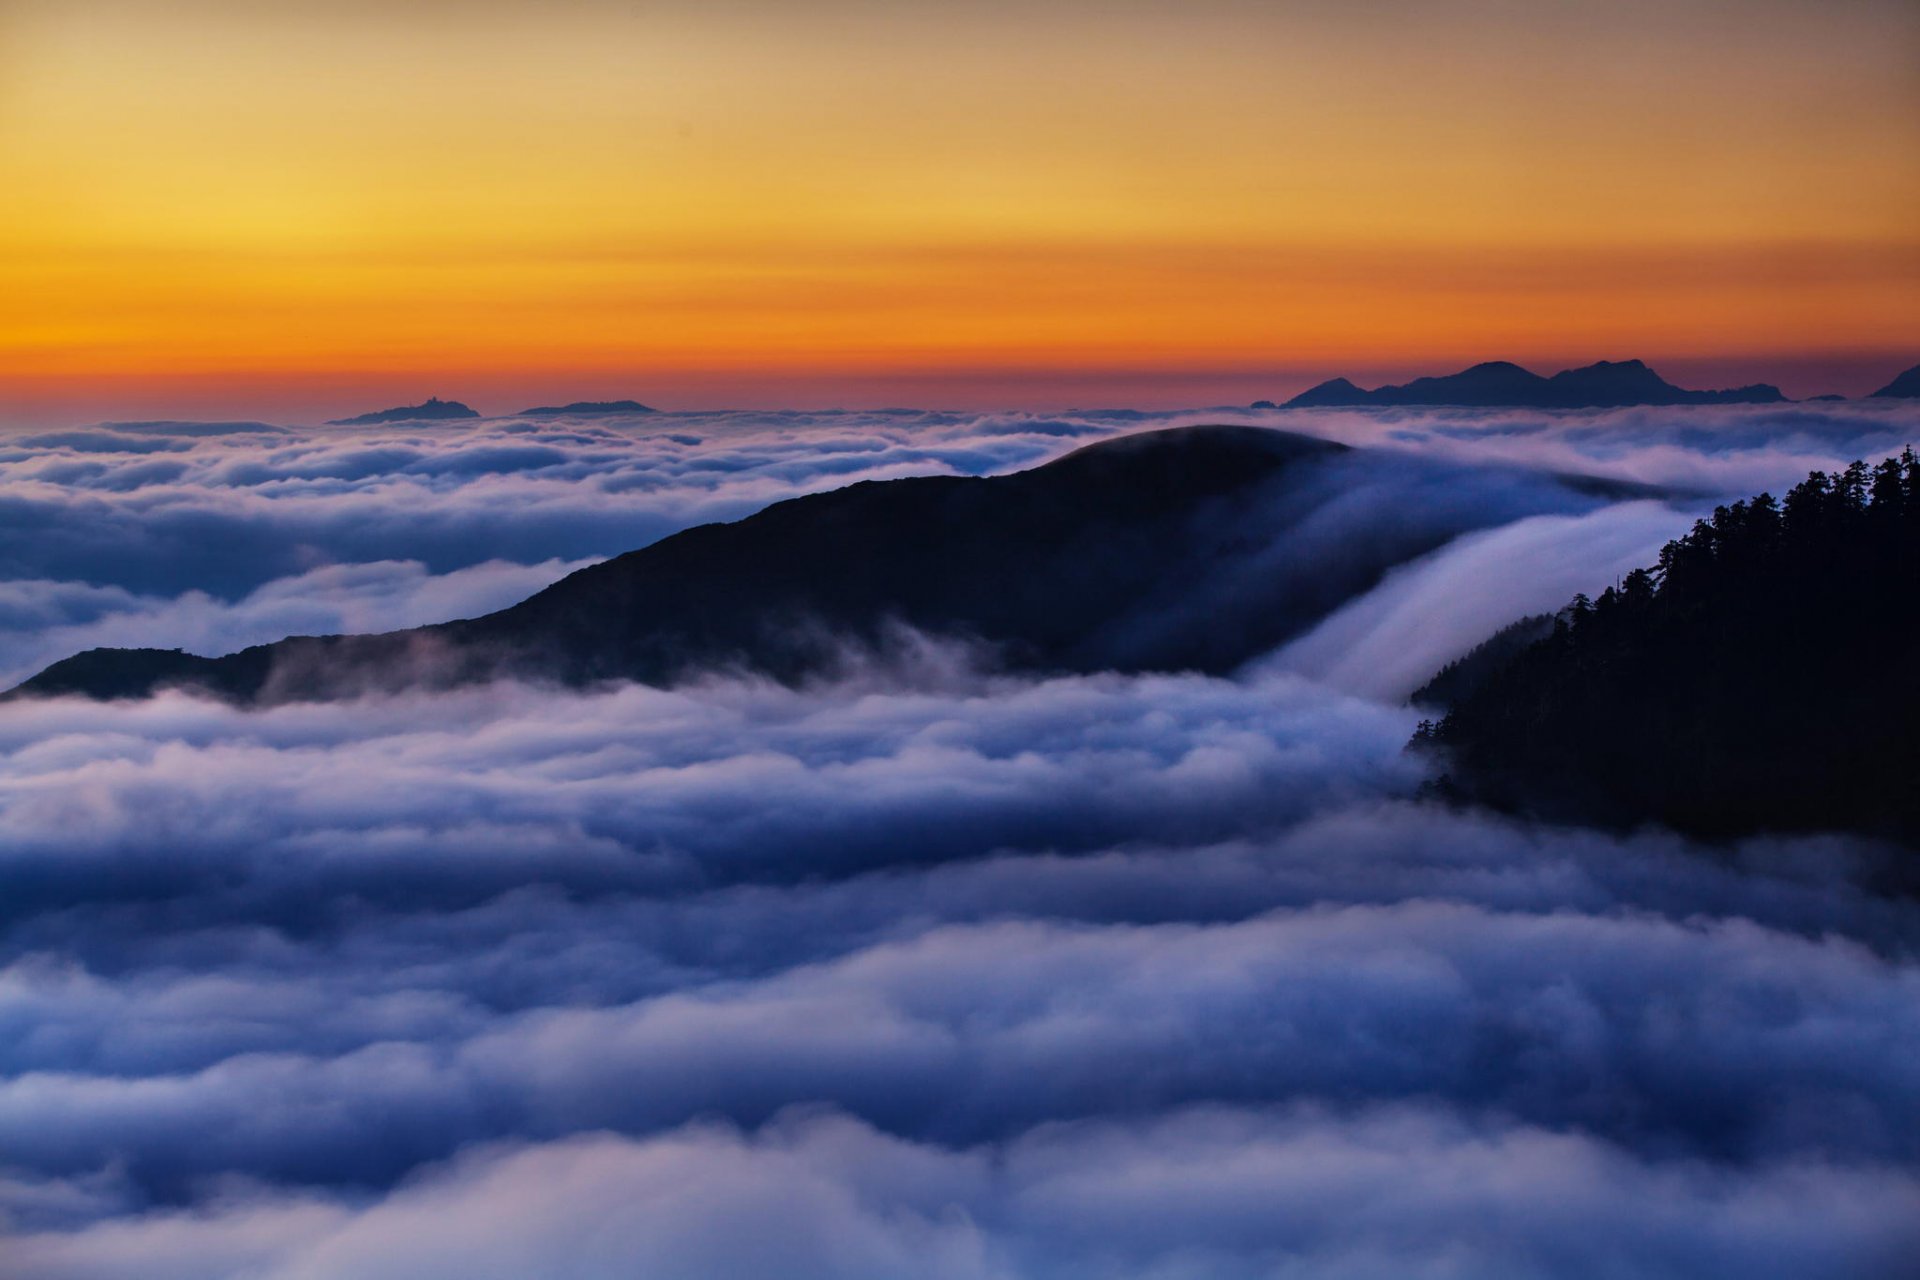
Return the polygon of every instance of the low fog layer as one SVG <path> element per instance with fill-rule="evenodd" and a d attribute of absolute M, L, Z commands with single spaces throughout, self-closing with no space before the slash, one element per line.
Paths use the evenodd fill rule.
<path fill-rule="evenodd" d="M 1034 1276 L 1898 1276 L 1920 1246 L 1920 909 L 1858 888 L 1882 849 L 1825 837 L 1696 849 L 1657 831 L 1622 837 L 1447 811 L 1421 802 L 1404 692 L 1503 622 L 1605 585 L 1718 499 L 1920 436 L 1912 411 L 1844 407 L 1573 414 L 1249 415 L 1363 444 L 1686 486 L 1695 496 L 1526 507 L 1423 558 L 1237 678 L 994 676 L 939 639 L 905 637 L 889 662 L 800 689 L 718 676 L 678 688 L 556 693 L 516 685 L 244 712 L 173 694 L 118 706 L 54 701 L 0 707 L 0 1271 L 25 1277 Z M 95 628 L 177 627 L 175 643 L 232 647 L 296 616 L 373 627 L 495 607 L 534 581 L 673 529 L 865 474 L 1016 468 L 1139 421 L 913 418 L 515 425 L 227 436 L 132 432 L 13 449 L 0 499 L 48 539 L 12 541 L 9 659 L 24 666 Z M 549 449 L 562 460 L 516 469 L 490 450 Z M 123 473 L 159 458 L 186 469 L 141 483 Z M 116 440 L 165 441 L 147 454 L 101 453 Z"/>

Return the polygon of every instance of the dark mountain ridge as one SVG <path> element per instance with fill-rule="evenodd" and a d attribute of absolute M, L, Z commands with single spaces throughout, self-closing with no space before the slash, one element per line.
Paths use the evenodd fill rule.
<path fill-rule="evenodd" d="M 1766 384 L 1712 391 L 1687 390 L 1667 382 L 1640 360 L 1604 361 L 1543 377 L 1509 361 L 1484 362 L 1452 375 L 1419 378 L 1407 384 L 1364 389 L 1341 377 L 1324 382 L 1290 399 L 1285 407 L 1425 406 L 1553 408 L 1579 409 L 1658 405 L 1768 403 L 1786 400 L 1778 388 Z"/>
<path fill-rule="evenodd" d="M 1920 462 L 1910 450 L 1871 469 L 1858 462 L 1836 475 L 1813 474 L 1778 503 L 1768 494 L 1721 508 L 1664 549 L 1656 566 L 1636 571 L 1592 602 L 1581 596 L 1555 619 L 1547 636 L 1507 654 L 1497 670 L 1422 692 L 1452 707 L 1416 739 L 1448 762 L 1447 791 L 1472 800 L 1555 818 L 1625 827 L 1654 821 L 1691 835 L 1716 838 L 1768 831 L 1855 830 L 1920 846 L 1920 513 Z"/>
<path fill-rule="evenodd" d="M 1456 502 L 1435 518 L 1413 518 L 1382 480 L 1454 486 L 1455 474 L 1409 472 L 1406 459 L 1265 428 L 1213 426 L 1147 432 L 1100 442 L 1028 471 L 990 478 L 939 476 L 868 482 L 779 503 L 735 523 L 700 526 L 571 575 L 518 605 L 484 617 L 375 636 L 295 637 L 215 659 L 162 650 L 93 650 L 53 665 L 15 690 L 16 695 L 138 696 L 181 685 L 242 702 L 276 702 L 514 677 L 577 686 L 624 679 L 664 685 L 713 669 L 741 669 L 792 682 L 838 670 L 852 653 L 884 651 L 901 627 L 973 643 L 1003 669 L 1040 671 L 1189 670 L 1224 673 L 1300 632 L 1400 564 L 1467 530 L 1512 517 L 1512 501 Z M 1605 499 L 1591 479 L 1528 476 L 1529 502 Z M 1363 537 L 1332 537 L 1326 527 L 1331 520 L 1364 519 Z M 1371 508 L 1352 516 L 1356 491 L 1375 485 Z"/>
<path fill-rule="evenodd" d="M 481 416 L 477 411 L 458 401 L 443 401 L 431 396 L 427 401 L 418 405 L 396 407 L 331 421 L 326 425 L 372 425 L 419 420 L 477 419 Z"/>
<path fill-rule="evenodd" d="M 1902 372 L 1886 385 L 1872 393 L 1870 398 L 1920 398 L 1920 364 Z"/>
<path fill-rule="evenodd" d="M 513 416 L 522 417 L 556 417 L 560 416 L 579 417 L 616 416 L 631 414 L 652 414 L 656 412 L 653 408 L 630 399 L 596 402 L 574 402 L 559 406 L 542 406 L 525 409 Z"/>

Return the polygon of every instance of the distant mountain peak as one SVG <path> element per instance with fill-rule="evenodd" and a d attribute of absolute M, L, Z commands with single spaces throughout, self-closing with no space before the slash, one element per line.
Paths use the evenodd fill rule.
<path fill-rule="evenodd" d="M 616 416 L 628 414 L 650 414 L 658 412 L 651 407 L 631 399 L 596 402 L 589 401 L 575 402 L 560 406 L 542 406 L 521 410 L 517 417 L 546 417 L 569 416 L 587 417 L 600 416 Z"/>
<path fill-rule="evenodd" d="M 327 425 L 369 425 L 418 420 L 474 419 L 481 416 L 477 411 L 458 401 L 443 401 L 435 397 L 431 397 L 419 405 L 401 406 L 330 421 Z"/>
<path fill-rule="evenodd" d="M 1479 362 L 1455 374 L 1417 378 L 1408 383 L 1363 390 L 1344 377 L 1323 382 L 1287 402 L 1287 407 L 1437 406 L 1539 408 L 1607 408 L 1628 406 L 1779 402 L 1786 399 L 1777 388 L 1763 384 L 1724 390 L 1700 391 L 1681 388 L 1666 381 L 1641 359 L 1605 360 L 1543 377 L 1513 362 L 1501 360 Z"/>
<path fill-rule="evenodd" d="M 1887 385 L 1872 393 L 1870 398 L 1920 398 L 1920 364 L 1901 372 Z"/>
<path fill-rule="evenodd" d="M 1360 403 L 1359 398 L 1369 394 L 1345 377 L 1336 377 L 1313 387 L 1287 401 L 1284 407 L 1334 406 Z"/>

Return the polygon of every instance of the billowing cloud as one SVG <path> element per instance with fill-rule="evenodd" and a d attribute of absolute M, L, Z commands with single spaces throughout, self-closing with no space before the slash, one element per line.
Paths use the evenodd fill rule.
<path fill-rule="evenodd" d="M 147 644 L 222 653 L 255 642 L 272 629 L 257 608 L 239 608 L 223 621 L 207 617 L 207 603 L 244 606 L 252 595 L 307 595 L 307 573 L 341 565 L 414 565 L 437 577 L 494 564 L 522 567 L 526 595 L 581 563 L 631 550 L 690 525 L 737 518 L 780 499 L 861 480 L 946 472 L 977 474 L 1017 468 L 1132 421 L 904 413 L 675 415 L 664 419 L 489 421 L 472 424 L 295 430 L 251 424 L 150 424 L 0 437 L 0 656 L 0 670 L 11 677 L 44 658 L 48 625 L 75 625 L 62 641 L 114 645 L 137 632 Z M 455 584 L 401 615 L 408 626 L 510 602 L 499 589 L 462 590 Z M 397 611 L 353 608 L 342 596 L 338 612 L 317 610 L 302 622 L 383 623 Z M 194 617 L 171 617 L 158 602 L 182 598 Z M 115 615 L 127 615 L 129 626 L 89 625 Z"/>
<path fill-rule="evenodd" d="M 1910 413 L 1897 403 L 1570 412 L 1459 410 L 1143 414 L 741 413 L 296 429 L 258 424 L 141 423 L 0 438 L 0 590 L 0 674 L 16 680 L 61 645 L 143 643 L 213 653 L 257 643 L 277 627 L 408 625 L 492 607 L 513 587 L 544 585 L 573 566 L 633 549 L 695 523 L 736 518 L 779 499 L 860 480 L 933 473 L 989 474 L 1024 467 L 1106 434 L 1200 421 L 1250 421 L 1475 464 L 1495 462 L 1685 487 L 1710 499 L 1791 484 L 1808 470 L 1897 449 L 1915 434 Z M 412 609 L 361 607 L 304 575 L 339 565 L 418 565 L 436 578 L 497 563 L 527 572 L 468 575 L 470 590 L 422 587 Z M 208 608 L 310 593 L 317 585 L 340 605 L 277 618 L 272 608 L 236 607 L 216 616 Z M 1447 522 L 1443 493 L 1400 509 Z M 369 595 L 390 594 L 369 577 Z"/>
<path fill-rule="evenodd" d="M 1700 849 L 1670 834 L 1547 827 L 1427 804 L 1399 694 L 1504 620 L 1602 585 L 1736 482 L 1900 424 L 1843 405 L 1782 447 L 1738 414 L 1623 415 L 1376 415 L 1367 430 L 1427 431 L 1444 457 L 1377 501 L 1361 486 L 1311 551 L 1334 556 L 1373 519 L 1445 522 L 1449 505 L 1517 493 L 1506 521 L 1411 563 L 1299 642 L 1229 680 L 1183 675 L 1008 678 L 935 637 L 802 689 L 717 675 L 676 688 L 566 692 L 516 685 L 245 712 L 172 694 L 125 705 L 40 700 L 0 710 L 0 1272 L 23 1277 L 653 1276 L 1216 1277 L 1897 1276 L 1920 1244 L 1920 906 L 1867 890 L 1885 847 L 1820 835 Z M 270 551 L 235 579 L 67 574 L 51 552 L 0 589 L 11 655 L 153 627 L 212 647 L 288 630 L 394 625 L 482 606 L 620 545 L 545 542 L 510 504 L 549 504 L 577 529 L 684 520 L 866 472 L 833 467 L 1004 469 L 1133 421 L 1008 419 L 923 424 L 671 421 L 644 447 L 617 425 L 491 423 L 326 444 L 305 433 L 182 434 L 117 427 L 59 465 L 188 465 L 200 478 L 112 488 L 12 475 L 0 497 L 27 495 L 135 549 L 183 511 L 246 510 Z M 1579 461 L 1621 478 L 1708 486 L 1676 504 L 1624 491 L 1541 508 L 1509 468 Z M 511 548 L 436 561 L 424 528 L 478 529 L 496 500 Z M 613 487 L 645 451 L 686 454 L 658 489 Z M 351 525 L 367 515 L 404 534 L 381 556 L 361 555 Z M 973 453 L 901 458 L 916 431 Z M 1476 470 L 1470 423 L 1504 471 Z M 155 486 L 176 486 L 151 510 L 121 504 Z M 120 457 L 118 438 L 183 444 Z"/>
<path fill-rule="evenodd" d="M 0 683 L 12 685 L 60 659 L 93 647 L 162 647 L 217 654 L 293 636 L 391 631 L 490 612 L 512 605 L 594 560 L 550 561 L 525 565 L 493 560 L 434 574 L 418 561 L 381 561 L 325 565 L 268 582 L 236 600 L 225 600 L 195 589 L 170 598 L 137 594 L 123 587 L 43 580 L 0 582 L 0 618 L 5 619 L 5 652 L 11 666 L 0 670 Z"/>
<path fill-rule="evenodd" d="M 1666 503 L 1628 501 L 1582 515 L 1545 515 L 1522 518 L 1488 531 L 1467 534 L 1434 553 L 1399 568 L 1380 587 L 1359 598 L 1274 655 L 1265 665 L 1304 674 L 1346 691 L 1392 701 L 1403 700 L 1442 667 L 1504 625 L 1532 615 L 1557 611 L 1578 593 L 1615 582 L 1630 569 L 1653 563 L 1663 543 L 1685 532 L 1692 519 Z"/>
<path fill-rule="evenodd" d="M 1633 1155 L 1587 1137 L 1409 1107 L 1340 1114 L 1320 1108 L 1211 1108 L 1042 1128 L 1010 1143 L 959 1149 L 901 1139 L 831 1113 L 793 1112 L 750 1134 L 707 1122 L 640 1139 L 597 1133 L 537 1145 L 482 1147 L 369 1205 L 328 1195 L 231 1191 L 203 1212 L 166 1211 L 13 1241 L 11 1262 L 46 1280 L 246 1275 L 267 1280 L 487 1278 L 531 1275 L 696 1277 L 743 1274 L 1002 1280 L 1040 1276 L 1431 1276 L 1435 1277 L 1736 1276 L 1893 1280 L 1920 1242 L 1911 1210 L 1920 1182 L 1896 1166 L 1836 1164 L 1819 1158 L 1765 1162 L 1737 1179 L 1693 1160 Z"/>
<path fill-rule="evenodd" d="M 1831 469 L 1853 459 L 1885 456 L 1916 440 L 1913 410 L 1897 404 L 1867 400 L 1827 404 L 1791 403 L 1765 406 L 1647 407 L 1572 412 L 1516 409 L 1435 409 L 1337 410 L 1268 413 L 1263 420 L 1292 427 L 1311 421 L 1314 433 L 1356 444 L 1387 445 L 1481 462 L 1502 461 L 1695 489 L 1703 493 L 1743 496 L 1768 487 L 1777 493 L 1816 469 Z"/>

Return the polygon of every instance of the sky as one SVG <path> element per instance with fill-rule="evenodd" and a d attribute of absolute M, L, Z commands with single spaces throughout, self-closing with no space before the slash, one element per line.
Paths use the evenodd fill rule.
<path fill-rule="evenodd" d="M 1690 386 L 1773 380 L 1795 395 L 1872 391 L 1920 353 L 1920 10 L 1903 0 L 1626 0 L 1622 3 L 1180 3 L 623 3 L 0 0 L 0 423 L 58 425 L 118 417 L 257 416 L 302 422 L 438 393 L 495 413 L 558 400 L 631 396 L 672 408 L 928 405 L 962 408 L 1220 404 L 1281 396 L 1338 372 L 1368 383 L 1503 356 L 1550 370 L 1599 358 L 1641 357 Z"/>

